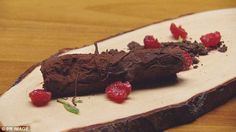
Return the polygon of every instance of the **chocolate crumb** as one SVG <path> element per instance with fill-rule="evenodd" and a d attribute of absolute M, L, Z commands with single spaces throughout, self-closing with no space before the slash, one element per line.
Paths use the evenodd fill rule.
<path fill-rule="evenodd" d="M 199 62 L 199 60 L 195 57 L 193 57 L 193 64 L 198 64 Z"/>
<path fill-rule="evenodd" d="M 198 68 L 198 65 L 194 65 L 193 68 L 196 69 Z"/>
<path fill-rule="evenodd" d="M 208 52 L 210 52 L 206 49 L 202 49 L 199 51 L 199 55 L 208 55 Z"/>
<path fill-rule="evenodd" d="M 216 46 L 212 47 L 208 47 L 207 49 L 209 52 L 213 50 L 216 50 L 217 48 L 217 50 L 221 47 L 224 42 L 225 41 L 220 41 Z"/>
<path fill-rule="evenodd" d="M 224 45 L 223 46 L 218 48 L 218 51 L 223 53 L 227 51 L 227 47 L 228 46 Z"/>
<path fill-rule="evenodd" d="M 184 41 L 180 42 L 163 42 L 160 44 L 164 47 L 178 47 L 182 49 L 183 50 L 187 51 L 192 57 L 202 55 L 207 55 L 208 53 L 208 51 L 202 43 L 198 43 L 197 41 L 192 42 L 190 41 Z"/>

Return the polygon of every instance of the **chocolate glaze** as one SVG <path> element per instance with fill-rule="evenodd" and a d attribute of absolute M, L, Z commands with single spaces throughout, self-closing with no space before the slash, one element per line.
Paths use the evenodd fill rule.
<path fill-rule="evenodd" d="M 77 95 L 81 95 L 90 94 L 98 92 L 102 92 L 107 85 L 115 81 L 129 81 L 132 83 L 136 83 L 140 82 L 174 75 L 175 74 L 182 70 L 182 66 L 184 62 L 184 58 L 182 56 L 182 50 L 178 48 L 171 48 L 167 48 L 155 49 L 144 49 L 136 50 L 128 52 L 113 50 L 107 51 L 100 54 L 76 54 L 52 57 L 47 60 L 43 61 L 41 65 L 41 70 L 43 75 L 44 81 L 44 88 L 52 93 L 53 98 L 72 96 L 75 95 L 75 90 Z"/>

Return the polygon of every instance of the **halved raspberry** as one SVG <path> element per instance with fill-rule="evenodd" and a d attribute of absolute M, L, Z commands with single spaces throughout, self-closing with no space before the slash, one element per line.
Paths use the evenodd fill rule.
<path fill-rule="evenodd" d="M 132 87 L 130 83 L 128 82 L 124 82 L 124 83 L 120 81 L 116 81 L 118 82 L 115 82 L 109 85 L 106 89 L 106 93 L 108 98 L 115 102 L 120 103 L 122 103 L 126 98 L 127 100 L 127 98 L 130 93 L 132 89 Z"/>
<path fill-rule="evenodd" d="M 216 31 L 215 33 L 209 33 L 201 36 L 200 38 L 201 42 L 206 46 L 204 47 L 217 47 L 221 39 L 221 35 L 220 32 Z"/>
<path fill-rule="evenodd" d="M 188 34 L 181 26 L 177 27 L 174 23 L 171 23 L 170 30 L 174 38 L 178 40 L 180 36 L 184 41 L 187 37 L 187 33 Z"/>
<path fill-rule="evenodd" d="M 152 36 L 151 35 L 147 35 L 147 37 L 146 35 L 143 41 L 144 41 L 144 48 L 160 48 L 161 46 L 157 39 L 156 39 Z"/>
<path fill-rule="evenodd" d="M 183 50 L 182 56 L 184 57 L 184 61 L 183 70 L 188 70 L 193 63 L 192 57 L 191 57 L 189 53 Z"/>
<path fill-rule="evenodd" d="M 29 97 L 31 98 L 31 102 L 36 106 L 43 106 L 47 104 L 51 99 L 51 92 L 46 91 L 42 89 L 36 89 L 29 93 Z"/>

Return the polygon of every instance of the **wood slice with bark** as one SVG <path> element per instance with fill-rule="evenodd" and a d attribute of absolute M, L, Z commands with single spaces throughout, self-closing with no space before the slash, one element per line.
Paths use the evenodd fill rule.
<path fill-rule="evenodd" d="M 30 102 L 28 95 L 29 92 L 37 88 L 42 87 L 43 77 L 40 71 L 41 63 L 31 68 L 21 75 L 18 81 L 5 93 L 0 97 L 0 121 L 3 126 L 20 126 L 29 125 L 32 131 L 124 131 L 161 131 L 174 126 L 190 122 L 196 119 L 200 116 L 212 110 L 216 107 L 224 103 L 231 98 L 235 97 L 236 93 L 236 63 L 235 59 L 236 53 L 236 43 L 234 31 L 236 27 L 235 23 L 236 19 L 236 8 L 204 12 L 180 17 L 176 19 L 159 22 L 117 35 L 108 38 L 97 42 L 100 52 L 109 49 L 127 50 L 127 43 L 134 41 L 141 43 L 145 35 L 150 35 L 158 36 L 160 41 L 173 41 L 170 37 L 169 27 L 170 23 L 174 22 L 183 25 L 193 40 L 198 40 L 201 35 L 209 32 L 220 31 L 223 39 L 228 47 L 227 53 L 212 52 L 207 56 L 202 56 L 199 58 L 200 62 L 198 69 L 193 69 L 183 72 L 177 73 L 178 81 L 173 83 L 152 85 L 153 86 L 146 85 L 144 89 L 139 89 L 132 92 L 128 100 L 121 104 L 117 104 L 108 100 L 104 94 L 100 94 L 81 96 L 80 99 L 84 102 L 77 105 L 80 110 L 80 115 L 75 115 L 64 110 L 62 106 L 54 100 L 44 107 L 34 107 Z M 63 56 L 66 54 L 82 54 L 93 53 L 95 49 L 93 45 L 82 48 L 63 50 L 53 56 Z"/>

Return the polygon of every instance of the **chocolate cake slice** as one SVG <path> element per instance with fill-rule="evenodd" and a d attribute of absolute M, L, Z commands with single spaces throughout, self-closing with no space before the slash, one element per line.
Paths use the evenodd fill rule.
<path fill-rule="evenodd" d="M 135 50 L 128 52 L 113 50 L 107 51 L 100 54 L 76 54 L 53 57 L 46 60 L 42 63 L 41 67 L 41 71 L 43 75 L 44 81 L 43 87 L 48 91 L 52 92 L 54 98 L 71 96 L 78 95 L 82 95 L 95 93 L 104 91 L 105 87 L 111 83 L 115 81 L 128 81 L 132 83 L 136 83 L 153 80 L 158 80 L 158 78 L 164 78 L 170 76 L 175 76 L 176 73 L 180 72 L 183 68 L 184 59 L 182 55 L 183 51 L 179 48 L 165 47 L 167 48 L 153 49 L 145 49 Z"/>

